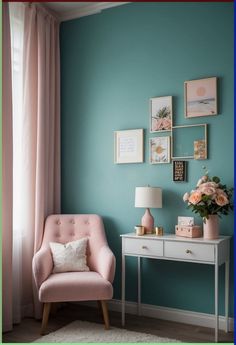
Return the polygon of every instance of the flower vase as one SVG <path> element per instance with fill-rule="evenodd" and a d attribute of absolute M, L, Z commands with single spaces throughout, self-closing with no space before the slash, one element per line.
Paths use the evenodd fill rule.
<path fill-rule="evenodd" d="M 203 224 L 203 235 L 204 239 L 215 239 L 219 238 L 219 219 L 217 215 L 209 215 L 208 219 L 205 218 L 205 220 Z"/>

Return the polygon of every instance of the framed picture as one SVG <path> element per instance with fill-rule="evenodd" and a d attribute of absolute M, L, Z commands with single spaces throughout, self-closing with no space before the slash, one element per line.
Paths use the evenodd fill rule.
<path fill-rule="evenodd" d="M 173 181 L 176 182 L 184 182 L 186 181 L 187 171 L 187 163 L 186 161 L 182 161 L 177 160 L 173 161 Z"/>
<path fill-rule="evenodd" d="M 169 136 L 167 137 L 155 137 L 150 139 L 150 163 L 153 164 L 170 163 L 170 138 Z"/>
<path fill-rule="evenodd" d="M 194 141 L 194 159 L 197 160 L 203 160 L 207 159 L 207 152 L 206 141 L 204 140 L 196 140 L 198 141 Z"/>
<path fill-rule="evenodd" d="M 172 158 L 173 160 L 200 159 L 207 159 L 207 146 L 208 148 L 207 141 L 207 124 L 190 124 L 192 125 L 173 126 L 172 129 L 171 152 Z M 203 151 L 200 152 L 200 149 L 203 148 L 203 141 L 205 144 L 205 158 L 197 158 L 198 157 L 203 157 Z"/>
<path fill-rule="evenodd" d="M 203 79 L 187 81 L 184 83 L 185 105 L 185 117 L 188 118 L 215 115 L 217 114 L 217 77 L 207 78 Z"/>
<path fill-rule="evenodd" d="M 151 98 L 150 101 L 150 131 L 151 133 L 156 132 L 171 131 L 172 125 L 172 96 L 168 96 L 164 97 L 159 97 Z"/>
<path fill-rule="evenodd" d="M 133 130 L 129 130 L 115 131 L 114 134 L 114 159 L 115 163 L 119 164 L 120 163 L 142 163 L 143 161 L 143 129 L 135 129 Z"/>

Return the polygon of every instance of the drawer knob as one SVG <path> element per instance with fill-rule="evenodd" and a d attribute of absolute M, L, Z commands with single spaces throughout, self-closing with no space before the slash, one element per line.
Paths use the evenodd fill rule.
<path fill-rule="evenodd" d="M 186 248 L 186 253 L 189 254 L 193 253 L 190 251 L 192 250 L 187 249 Z"/>
<path fill-rule="evenodd" d="M 142 249 L 147 249 L 147 246 L 144 246 L 143 244 Z"/>

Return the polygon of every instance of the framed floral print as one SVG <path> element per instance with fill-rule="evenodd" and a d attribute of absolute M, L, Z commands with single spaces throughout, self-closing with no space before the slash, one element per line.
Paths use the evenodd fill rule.
<path fill-rule="evenodd" d="M 166 137 L 154 137 L 150 139 L 150 162 L 151 164 L 155 164 L 170 163 L 170 137 L 168 136 Z"/>
<path fill-rule="evenodd" d="M 167 96 L 163 97 L 159 97 L 151 98 L 150 101 L 150 131 L 151 133 L 156 132 L 171 131 L 172 125 L 172 96 Z"/>

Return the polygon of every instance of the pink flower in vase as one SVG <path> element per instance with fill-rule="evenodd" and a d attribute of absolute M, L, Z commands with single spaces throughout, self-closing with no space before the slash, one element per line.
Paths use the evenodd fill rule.
<path fill-rule="evenodd" d="M 198 191 L 193 192 L 191 195 L 190 194 L 189 201 L 190 203 L 195 205 L 201 201 L 202 193 Z"/>
<path fill-rule="evenodd" d="M 222 194 L 218 194 L 217 196 L 216 194 L 215 200 L 216 204 L 220 206 L 224 206 L 228 204 L 229 202 L 228 198 L 224 195 Z"/>

